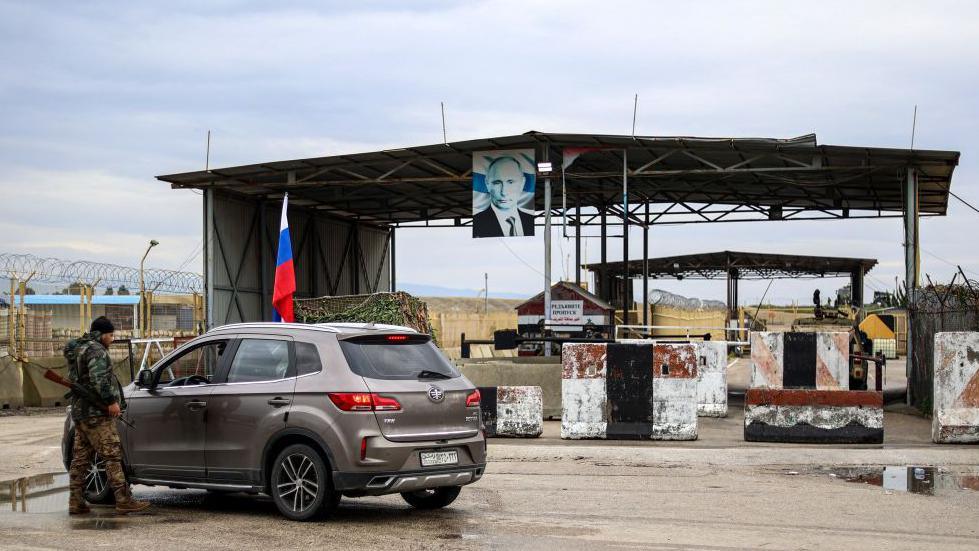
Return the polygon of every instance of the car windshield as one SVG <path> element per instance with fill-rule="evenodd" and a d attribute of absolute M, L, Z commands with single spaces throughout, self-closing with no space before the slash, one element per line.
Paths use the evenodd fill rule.
<path fill-rule="evenodd" d="M 420 379 L 442 379 L 459 377 L 460 373 L 431 342 L 386 342 L 373 339 L 367 341 L 349 340 L 341 341 L 340 346 L 351 369 L 355 373 L 365 378 L 396 380 Z"/>

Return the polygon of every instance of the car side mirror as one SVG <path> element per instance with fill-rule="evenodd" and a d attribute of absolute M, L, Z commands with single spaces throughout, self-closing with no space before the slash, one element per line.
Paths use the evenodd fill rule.
<path fill-rule="evenodd" d="M 148 388 L 153 386 L 153 375 L 152 371 L 143 369 L 139 372 L 137 376 L 137 386 L 144 388 Z"/>

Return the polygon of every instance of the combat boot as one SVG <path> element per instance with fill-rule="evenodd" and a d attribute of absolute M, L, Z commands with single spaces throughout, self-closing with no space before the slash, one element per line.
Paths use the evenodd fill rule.
<path fill-rule="evenodd" d="M 69 502 L 68 511 L 69 515 L 82 515 L 92 512 L 82 494 L 73 492 L 69 496 Z"/>
<path fill-rule="evenodd" d="M 116 513 L 122 515 L 141 512 L 147 510 L 151 505 L 149 502 L 136 500 L 131 498 L 125 501 L 117 501 L 115 507 Z"/>
<path fill-rule="evenodd" d="M 150 502 L 134 500 L 128 485 L 123 485 L 115 489 L 115 510 L 117 514 L 122 515 L 144 511 L 150 507 Z"/>
<path fill-rule="evenodd" d="M 78 504 L 69 504 L 68 511 L 69 515 L 83 515 L 92 512 L 86 502 L 82 502 Z"/>

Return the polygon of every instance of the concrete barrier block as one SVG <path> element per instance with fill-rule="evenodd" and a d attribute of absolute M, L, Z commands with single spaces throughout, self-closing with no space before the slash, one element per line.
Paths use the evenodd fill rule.
<path fill-rule="evenodd" d="M 606 389 L 606 367 L 607 345 L 587 343 L 565 343 L 562 348 L 562 414 L 561 437 L 565 439 L 589 439 L 606 437 L 608 425 L 608 397 Z"/>
<path fill-rule="evenodd" d="M 606 387 L 607 399 L 609 406 L 609 420 L 606 437 L 610 439 L 634 439 L 649 438 L 653 435 L 654 391 L 651 371 L 654 361 L 653 345 L 648 343 L 638 344 L 628 344 L 612 343 L 607 348 Z"/>
<path fill-rule="evenodd" d="M 662 440 L 695 440 L 697 436 L 697 388 L 698 358 L 696 344 L 661 344 L 655 346 L 653 357 L 653 424 L 651 438 Z"/>
<path fill-rule="evenodd" d="M 499 358 L 492 360 L 475 360 L 457 361 L 457 365 L 465 377 L 478 387 L 519 386 L 536 386 L 542 389 L 544 417 L 558 419 L 562 413 L 562 370 L 561 359 L 557 356 L 550 358 L 541 357 L 509 358 Z M 539 362 L 535 360 L 548 360 Z"/>
<path fill-rule="evenodd" d="M 24 383 L 23 371 L 20 364 L 12 360 L 10 356 L 0 358 L 0 409 L 10 409 L 20 407 L 24 405 L 23 389 Z"/>
<path fill-rule="evenodd" d="M 697 344 L 654 344 L 643 342 L 639 343 L 582 344 L 566 343 L 563 349 L 562 395 L 563 399 L 562 438 L 571 439 L 589 438 L 689 440 L 697 438 Z"/>
<path fill-rule="evenodd" d="M 535 438 L 541 436 L 543 429 L 543 411 L 542 388 L 533 386 L 502 386 L 498 387 L 480 387 L 481 399 L 481 410 L 487 437 L 524 437 Z"/>
<path fill-rule="evenodd" d="M 783 372 L 783 333 L 777 332 L 750 332 L 751 365 L 750 388 L 782 388 Z"/>
<path fill-rule="evenodd" d="M 940 332 L 934 336 L 934 364 L 932 438 L 935 443 L 979 443 L 979 332 Z"/>
<path fill-rule="evenodd" d="M 746 441 L 801 443 L 860 443 L 883 444 L 883 393 L 871 391 L 830 391 L 824 390 L 751 388 L 746 392 L 744 436 Z"/>
<path fill-rule="evenodd" d="M 697 415 L 707 417 L 726 417 L 728 408 L 727 365 L 727 343 L 723 341 L 705 341 L 696 344 L 698 360 L 697 371 Z"/>
<path fill-rule="evenodd" d="M 818 332 L 816 336 L 816 378 L 815 382 L 817 390 L 849 390 L 849 332 Z"/>

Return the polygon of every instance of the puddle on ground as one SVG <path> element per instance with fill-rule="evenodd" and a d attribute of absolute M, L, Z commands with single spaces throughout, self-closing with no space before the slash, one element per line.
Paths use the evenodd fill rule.
<path fill-rule="evenodd" d="M 965 490 L 979 491 L 979 467 L 953 468 L 946 468 L 930 466 L 885 466 L 881 467 L 858 467 L 824 468 L 816 469 L 817 473 L 827 473 L 831 476 L 852 483 L 862 483 L 882 487 L 885 491 L 911 493 L 932 496 L 950 495 Z"/>
<path fill-rule="evenodd" d="M 5 481 L 0 481 L 0 512 L 47 513 L 66 512 L 68 507 L 69 478 L 67 473 L 51 473 Z"/>
<path fill-rule="evenodd" d="M 73 529 L 88 530 L 115 530 L 151 518 L 145 515 L 117 516 L 113 505 L 90 505 L 91 513 L 74 517 L 67 517 L 69 497 L 69 475 L 65 473 L 49 473 L 0 482 L 0 515 L 23 514 L 35 514 L 53 517 L 64 515 L 69 522 L 68 526 Z M 184 521 L 180 519 L 168 519 L 168 523 Z"/>

